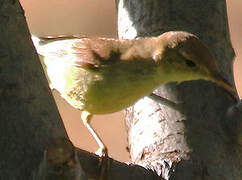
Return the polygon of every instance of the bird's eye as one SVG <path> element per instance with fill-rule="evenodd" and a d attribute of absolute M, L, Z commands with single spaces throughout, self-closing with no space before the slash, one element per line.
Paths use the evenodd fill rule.
<path fill-rule="evenodd" d="M 191 67 L 195 67 L 196 65 L 194 62 L 186 59 L 185 61 L 187 65 L 187 66 Z"/>

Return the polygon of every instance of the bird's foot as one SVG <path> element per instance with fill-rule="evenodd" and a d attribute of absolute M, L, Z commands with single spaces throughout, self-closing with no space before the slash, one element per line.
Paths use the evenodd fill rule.
<path fill-rule="evenodd" d="M 108 151 L 106 147 L 101 147 L 94 153 L 97 155 L 102 158 L 102 157 L 106 157 L 107 156 L 108 158 Z"/>
<path fill-rule="evenodd" d="M 148 97 L 155 101 L 164 105 L 172 109 L 179 111 L 181 111 L 184 104 L 184 102 L 176 102 L 178 103 L 173 102 L 170 100 L 157 95 L 153 93 L 148 96 Z"/>
<path fill-rule="evenodd" d="M 100 148 L 94 153 L 96 154 L 100 157 L 99 160 L 99 164 L 98 164 L 100 171 L 99 180 L 104 180 L 108 179 L 107 177 L 109 169 L 110 169 L 111 165 L 111 163 L 112 159 L 108 157 L 108 151 L 106 147 L 102 148 Z"/>

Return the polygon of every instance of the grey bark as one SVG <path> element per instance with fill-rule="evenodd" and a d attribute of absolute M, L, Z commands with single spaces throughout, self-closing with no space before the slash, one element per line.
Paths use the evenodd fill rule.
<path fill-rule="evenodd" d="M 54 140 L 48 148 L 38 170 L 35 174 L 33 180 L 61 180 L 77 180 L 96 179 L 100 179 L 100 169 L 104 168 L 104 173 L 103 179 L 116 180 L 130 180 L 134 179 L 145 180 L 161 180 L 157 173 L 151 170 L 148 170 L 140 166 L 132 164 L 128 165 L 114 160 L 112 158 L 104 159 L 92 153 L 92 154 L 83 150 L 78 149 L 73 146 L 69 140 L 61 138 Z"/>
<path fill-rule="evenodd" d="M 222 88 L 213 83 L 205 81 L 191 81 L 193 82 L 173 83 L 165 85 L 156 90 L 155 93 L 172 101 L 183 104 L 183 109 L 178 111 L 157 103 L 146 97 L 138 102 L 127 110 L 126 121 L 129 145 L 132 162 L 154 170 L 166 179 L 185 180 L 222 180 L 238 180 L 242 179 L 242 149 L 238 140 L 234 140 L 232 130 L 233 126 L 228 126 L 232 121 L 226 120 L 225 115 L 229 107 L 237 103 L 237 95 L 229 93 Z M 221 73 L 228 81 L 233 82 L 232 69 L 232 64 L 234 56 L 234 52 L 231 46 L 225 0 L 205 1 L 201 0 L 116 0 L 118 11 L 118 28 L 120 38 L 127 38 L 131 39 L 140 36 L 151 36 L 158 35 L 167 31 L 178 30 L 187 31 L 196 35 L 205 43 L 214 54 L 218 61 Z"/>
<path fill-rule="evenodd" d="M 184 103 L 184 109 L 178 112 L 160 104 L 155 103 L 148 98 L 144 98 L 133 107 L 128 110 L 127 119 L 130 147 L 133 162 L 148 168 L 156 170 L 158 174 L 162 174 L 167 179 L 197 179 L 212 180 L 221 179 L 238 180 L 242 178 L 241 142 L 233 128 L 241 130 L 241 121 L 236 119 L 237 126 L 232 125 L 231 116 L 224 117 L 228 108 L 236 103 L 236 99 L 229 93 L 212 83 L 203 81 L 197 81 L 178 84 L 169 84 L 156 91 L 160 95 L 176 102 Z M 1 62 L 0 69 L 1 79 L 0 94 L 0 106 L 1 110 L 0 117 L 0 145 L 1 151 L 0 160 L 0 179 L 32 179 L 32 172 L 38 172 L 44 163 L 48 163 L 44 150 L 49 142 L 54 138 L 66 136 L 65 130 L 50 92 L 39 62 L 30 39 L 30 35 L 23 15 L 23 11 L 18 1 L 14 0 L 2 0 L 0 4 L 0 56 Z M 231 67 L 233 56 L 233 51 L 230 44 L 227 22 L 225 1 L 179 0 L 169 1 L 127 0 L 116 2 L 120 13 L 126 8 L 126 15 L 119 16 L 120 37 L 133 38 L 137 36 L 144 36 L 157 35 L 170 30 L 183 30 L 191 32 L 197 35 L 210 47 L 220 63 L 221 72 L 228 80 L 233 81 Z M 99 159 L 85 152 L 74 149 L 75 156 L 67 156 L 75 159 L 67 165 L 73 165 L 73 169 L 65 169 L 68 174 L 74 171 L 75 177 L 81 178 L 78 169 L 83 169 L 88 178 L 98 178 L 99 168 Z M 152 171 L 148 171 L 136 166 L 131 167 L 114 161 L 111 165 L 111 170 L 108 177 L 114 179 L 157 179 L 157 175 Z M 228 114 L 234 111 L 238 113 L 238 106 L 234 105 Z"/>
<path fill-rule="evenodd" d="M 15 0 L 0 0 L 0 55 L 0 106 L 0 178 L 2 180 L 13 180 L 11 179 L 25 180 L 32 179 L 32 171 L 37 168 L 44 154 L 44 150 L 51 139 L 58 137 L 66 136 L 65 130 L 47 82 L 43 72 L 37 55 L 31 42 L 30 36 L 24 15 L 24 12 L 20 5 L 19 1 Z"/>

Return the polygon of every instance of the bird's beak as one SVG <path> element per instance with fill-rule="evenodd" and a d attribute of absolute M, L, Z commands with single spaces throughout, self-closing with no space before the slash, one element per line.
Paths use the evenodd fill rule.
<path fill-rule="evenodd" d="M 235 87 L 231 84 L 224 78 L 219 74 L 214 74 L 213 77 L 212 81 L 213 81 L 219 85 L 223 87 L 229 91 L 235 92 L 236 91 Z"/>

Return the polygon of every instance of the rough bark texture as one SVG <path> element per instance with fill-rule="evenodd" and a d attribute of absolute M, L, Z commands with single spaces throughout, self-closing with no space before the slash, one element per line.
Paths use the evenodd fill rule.
<path fill-rule="evenodd" d="M 116 180 L 131 180 L 135 179 L 144 180 L 160 180 L 160 178 L 156 172 L 146 169 L 140 166 L 132 164 L 128 165 L 114 160 L 110 158 L 101 161 L 100 157 L 92 153 L 87 152 L 76 148 L 66 139 L 61 138 L 53 141 L 47 150 L 38 170 L 36 172 L 33 180 L 57 180 L 61 179 L 66 180 L 73 180 L 100 179 L 100 171 L 103 167 L 104 169 L 103 179 Z"/>
<path fill-rule="evenodd" d="M 238 119 L 230 121 L 233 116 L 225 116 L 228 107 L 236 103 L 236 98 L 220 87 L 210 82 L 198 81 L 177 84 L 173 83 L 160 88 L 156 93 L 173 101 L 183 103 L 184 109 L 178 112 L 155 102 L 148 98 L 144 98 L 128 110 L 127 117 L 127 125 L 132 161 L 137 164 L 153 169 L 167 179 L 184 180 L 228 180 L 242 180 L 241 134 L 237 136 L 236 131 L 240 132 L 242 126 Z M 32 172 L 38 172 L 44 162 L 48 164 L 53 161 L 46 161 L 43 151 L 52 138 L 67 136 L 49 89 L 36 54 L 32 45 L 22 9 L 17 0 L 1 0 L 0 5 L 0 75 L 1 84 L 0 89 L 0 147 L 1 151 L 0 160 L 0 179 L 12 179 L 25 180 L 32 179 Z M 199 37 L 208 45 L 219 61 L 221 72 L 228 80 L 233 81 L 231 68 L 233 53 L 230 43 L 227 21 L 225 0 L 208 1 L 198 0 L 120 0 L 117 4 L 119 11 L 119 31 L 120 37 L 133 38 L 137 36 L 146 36 L 157 35 L 169 30 L 184 30 L 195 34 Z M 80 179 L 80 164 L 87 177 L 97 179 L 100 171 L 98 158 L 87 153 L 70 148 L 70 156 L 59 157 L 57 162 L 64 163 L 64 169 L 68 173 L 72 173 Z M 111 171 L 108 175 L 109 179 L 158 179 L 152 171 L 146 171 L 142 168 L 135 166 L 131 167 L 117 162 L 111 162 Z M 239 106 L 235 105 L 229 113 L 233 112 L 238 113 Z M 71 159 L 67 165 L 65 158 Z M 69 169 L 66 165 L 74 166 Z M 55 158 L 55 154 L 48 157 Z M 73 179 L 68 176 L 66 179 Z"/>
<path fill-rule="evenodd" d="M 225 113 L 230 106 L 237 103 L 237 95 L 233 95 L 213 83 L 205 81 L 192 81 L 194 82 L 174 83 L 168 84 L 155 91 L 160 96 L 170 99 L 171 101 L 183 103 L 183 109 L 179 112 L 157 103 L 146 97 L 127 110 L 126 122 L 132 162 L 155 170 L 166 179 L 185 180 L 197 180 L 201 179 L 206 180 L 237 180 L 242 179 L 242 169 L 241 146 L 238 142 L 233 140 L 232 134 L 228 130 L 225 118 Z M 234 54 L 230 41 L 228 26 L 225 0 L 204 1 L 200 0 L 117 0 L 118 16 L 119 37 L 131 39 L 140 36 L 149 36 L 158 35 L 166 31 L 177 30 L 187 31 L 196 35 L 207 45 L 217 58 L 222 75 L 229 81 L 233 83 L 232 69 L 232 65 Z"/>
<path fill-rule="evenodd" d="M 0 156 L 0 180 L 9 180 L 13 179 L 24 180 L 32 179 L 32 171 L 37 168 L 43 156 L 45 147 L 51 139 L 62 136 L 67 136 L 60 117 L 43 72 L 37 55 L 31 42 L 30 36 L 25 19 L 23 10 L 17 0 L 0 0 L 0 58 L 0 69 L 0 147 L 1 151 Z"/>

